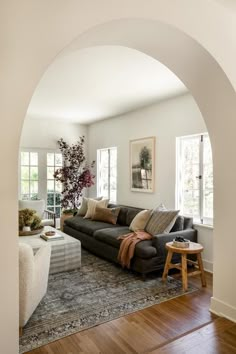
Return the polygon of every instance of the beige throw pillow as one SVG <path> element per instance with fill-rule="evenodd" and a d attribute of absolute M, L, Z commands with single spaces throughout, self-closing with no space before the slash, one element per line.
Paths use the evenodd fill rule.
<path fill-rule="evenodd" d="M 88 205 L 88 201 L 89 199 L 98 200 L 102 200 L 102 197 L 93 198 L 89 198 L 83 197 L 82 200 L 82 202 L 77 214 L 77 215 L 81 216 L 85 216 L 86 212 L 87 214 Z"/>
<path fill-rule="evenodd" d="M 106 208 L 108 204 L 109 200 L 110 199 L 105 199 L 98 201 L 93 199 L 89 199 L 88 202 L 88 207 L 85 217 L 84 215 L 84 219 L 89 218 L 93 218 L 94 214 L 95 214 L 96 206 L 103 208 Z"/>
<path fill-rule="evenodd" d="M 131 231 L 144 230 L 147 223 L 151 215 L 152 211 L 150 210 L 144 210 L 142 211 L 141 211 L 135 216 L 130 225 L 129 228 Z"/>

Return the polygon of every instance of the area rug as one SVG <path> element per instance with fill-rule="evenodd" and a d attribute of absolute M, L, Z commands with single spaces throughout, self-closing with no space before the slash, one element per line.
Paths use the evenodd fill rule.
<path fill-rule="evenodd" d="M 24 329 L 24 333 L 20 340 L 20 353 L 24 353 L 41 346 L 74 333 L 120 317 L 184 294 L 182 288 L 182 283 L 178 280 L 169 277 L 166 283 L 162 282 L 160 277 L 155 274 L 148 276 L 144 282 L 138 274 L 125 270 L 118 266 L 95 256 L 83 250 L 82 255 L 82 269 L 50 275 L 49 279 L 48 292 L 37 308 Z M 189 286 L 188 293 L 197 289 Z"/>

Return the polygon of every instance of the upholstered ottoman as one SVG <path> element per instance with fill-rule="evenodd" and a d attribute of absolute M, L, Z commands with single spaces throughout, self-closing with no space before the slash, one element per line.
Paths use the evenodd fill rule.
<path fill-rule="evenodd" d="M 47 243 L 51 245 L 51 255 L 50 268 L 49 273 L 52 274 L 70 270 L 76 269 L 81 267 L 81 245 L 80 241 L 56 229 L 56 233 L 64 236 L 64 240 L 44 241 L 40 236 L 40 234 L 31 236 L 19 236 L 19 242 L 29 244 L 33 249 L 35 253 L 43 245 L 47 244 Z M 55 230 L 55 229 L 49 226 L 44 227 L 44 231 Z"/>

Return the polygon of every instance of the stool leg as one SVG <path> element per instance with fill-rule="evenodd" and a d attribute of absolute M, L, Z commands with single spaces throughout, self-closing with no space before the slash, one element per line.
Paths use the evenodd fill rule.
<path fill-rule="evenodd" d="M 181 264 L 182 272 L 182 280 L 183 290 L 186 291 L 188 287 L 187 270 L 187 256 L 186 254 L 182 254 L 181 256 L 181 260 L 182 266 Z"/>
<path fill-rule="evenodd" d="M 169 269 L 169 265 L 171 262 L 173 251 L 172 253 L 169 249 L 168 252 L 166 260 L 164 269 L 162 277 L 162 279 L 164 282 L 167 278 L 168 273 Z"/>
<path fill-rule="evenodd" d="M 202 286 L 205 287 L 206 287 L 206 281 L 205 274 L 204 270 L 203 265 L 201 254 L 202 253 L 198 253 L 197 256 L 198 264 L 200 272 L 201 270 L 200 276 L 201 274 L 201 278 Z"/>

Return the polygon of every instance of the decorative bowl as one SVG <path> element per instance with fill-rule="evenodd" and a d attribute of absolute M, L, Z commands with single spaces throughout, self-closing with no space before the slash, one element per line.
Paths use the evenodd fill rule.
<path fill-rule="evenodd" d="M 181 242 L 173 240 L 173 244 L 171 244 L 175 247 L 180 248 L 189 248 L 190 242 L 191 241 L 187 241 Z"/>
<path fill-rule="evenodd" d="M 46 231 L 45 234 L 47 236 L 53 236 L 57 233 L 54 231 Z"/>

